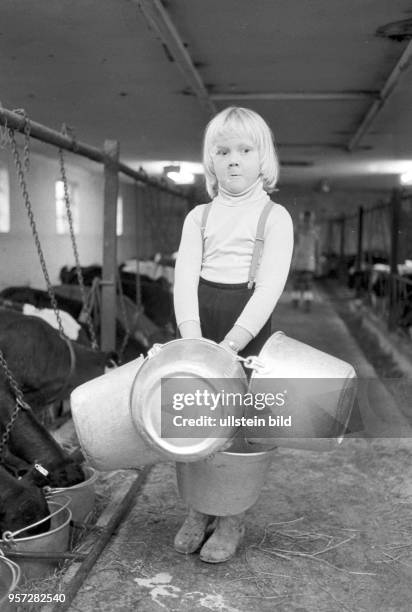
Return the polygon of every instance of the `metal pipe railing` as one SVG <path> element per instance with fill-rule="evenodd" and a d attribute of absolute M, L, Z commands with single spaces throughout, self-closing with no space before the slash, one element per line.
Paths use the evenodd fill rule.
<path fill-rule="evenodd" d="M 44 125 L 30 119 L 30 136 L 40 141 L 71 152 L 96 162 L 104 164 L 107 160 L 107 156 L 104 151 L 77 140 L 74 137 L 65 135 Z M 120 161 L 114 163 L 118 171 L 138 181 L 170 194 L 171 194 L 187 199 L 187 196 L 181 191 L 168 186 L 154 179 L 149 178 L 144 170 L 140 170 L 136 171 Z M 0 124 L 6 127 L 23 133 L 27 122 L 27 118 L 20 114 L 0 107 Z"/>

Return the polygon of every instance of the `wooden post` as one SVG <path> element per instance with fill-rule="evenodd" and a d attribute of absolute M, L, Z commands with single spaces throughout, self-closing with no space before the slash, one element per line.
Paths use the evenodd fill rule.
<path fill-rule="evenodd" d="M 401 194 L 400 190 L 394 189 L 392 194 L 391 203 L 391 231 L 390 262 L 390 279 L 389 302 L 388 325 L 388 329 L 394 329 L 397 324 L 397 315 L 398 311 L 397 304 L 397 282 L 393 275 L 398 275 L 399 243 L 400 212 L 401 202 Z"/>
<path fill-rule="evenodd" d="M 134 186 L 135 198 L 135 205 L 136 221 L 135 225 L 136 237 L 136 267 L 135 286 L 136 296 L 135 303 L 140 309 L 141 305 L 141 290 L 140 267 L 140 261 L 142 258 L 143 253 L 142 244 L 142 230 L 143 222 L 142 223 L 143 214 L 142 216 L 143 198 L 139 197 L 142 193 L 142 186 L 135 182 Z"/>
<path fill-rule="evenodd" d="M 104 213 L 103 236 L 103 266 L 101 288 L 101 350 L 115 350 L 116 346 L 116 293 L 117 263 L 117 238 L 116 231 L 118 184 L 118 171 L 115 165 L 119 158 L 119 141 L 106 140 L 104 144 L 105 159 L 104 168 Z"/>

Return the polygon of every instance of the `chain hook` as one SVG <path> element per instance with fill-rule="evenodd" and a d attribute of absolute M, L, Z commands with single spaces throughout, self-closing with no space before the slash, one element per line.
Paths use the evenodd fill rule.
<path fill-rule="evenodd" d="M 244 367 L 251 369 L 259 373 L 263 371 L 265 367 L 265 365 L 263 361 L 257 356 L 249 356 L 245 358 L 241 357 L 238 354 L 237 359 L 237 360 L 243 363 Z"/>

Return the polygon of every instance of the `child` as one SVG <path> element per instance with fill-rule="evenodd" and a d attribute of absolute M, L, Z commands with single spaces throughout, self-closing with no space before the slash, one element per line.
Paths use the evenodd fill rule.
<path fill-rule="evenodd" d="M 207 338 L 219 343 L 228 350 L 245 356 L 257 354 L 271 334 L 270 317 L 286 283 L 293 249 L 293 229 L 290 215 L 282 206 L 271 201 L 268 194 L 275 189 L 279 168 L 271 131 L 261 116 L 250 109 L 231 107 L 222 111 L 209 122 L 204 135 L 203 156 L 207 190 L 212 199 L 212 203 L 196 206 L 185 218 L 175 270 L 174 303 L 177 324 L 182 338 Z M 203 561 L 214 563 L 225 561 L 233 555 L 244 532 L 242 515 L 217 517 L 215 530 L 199 552 Z M 193 553 L 202 544 L 211 517 L 190 508 L 188 516 L 175 538 L 175 549 L 183 553 Z"/>
<path fill-rule="evenodd" d="M 295 307 L 303 300 L 306 312 L 310 311 L 313 298 L 312 286 L 313 282 L 313 277 L 318 267 L 319 257 L 319 241 L 317 231 L 313 223 L 313 216 L 311 211 L 305 210 L 295 236 L 295 245 L 292 262 L 293 278 L 292 302 Z"/>

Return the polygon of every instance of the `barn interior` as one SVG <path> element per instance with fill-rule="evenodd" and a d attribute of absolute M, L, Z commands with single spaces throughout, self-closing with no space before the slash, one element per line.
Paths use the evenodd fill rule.
<path fill-rule="evenodd" d="M 13 287 L 55 292 L 59 299 L 79 299 L 75 267 L 78 262 L 86 281 L 87 307 L 99 320 L 94 331 L 102 349 L 120 352 L 125 363 L 176 334 L 172 311 L 173 267 L 185 215 L 197 204 L 207 202 L 201 152 L 203 131 L 211 117 L 230 105 L 255 109 L 271 127 L 280 161 L 280 178 L 272 199 L 286 207 L 297 228 L 305 211 L 311 211 L 319 234 L 321 255 L 312 313 L 291 310 L 289 282 L 276 310 L 274 328 L 353 364 L 360 377 L 375 383 L 367 399 L 375 414 L 356 413 L 344 456 L 284 450 L 268 481 L 266 498 L 259 502 L 257 522 L 250 518 L 244 558 L 236 560 L 227 573 L 203 569 L 197 558 L 180 558 L 170 547 L 170 524 L 177 530 L 185 505 L 175 501 L 170 463 L 158 463 L 130 518 L 90 575 L 81 568 L 81 559 L 53 585 L 72 600 L 77 594 L 78 609 L 114 610 L 203 609 L 225 612 L 264 612 L 275 609 L 330 612 L 345 609 L 409 611 L 411 593 L 408 581 L 410 551 L 390 548 L 407 534 L 405 513 L 411 502 L 410 470 L 399 457 L 411 457 L 409 390 L 393 381 L 412 375 L 412 8 L 408 0 L 256 0 L 86 0 L 80 4 L 69 0 L 2 0 L 0 7 L 0 281 L 0 307 L 29 295 L 6 292 Z M 320 515 L 328 528 L 363 533 L 346 557 L 332 556 L 324 563 L 341 571 L 325 580 L 310 564 L 321 548 L 272 549 L 283 570 L 269 562 L 267 552 L 256 542 L 269 537 L 273 503 L 283 524 L 306 517 L 310 540 L 316 540 L 323 527 Z M 382 437 L 381 446 L 363 447 L 355 432 L 367 423 L 370 438 Z M 77 571 L 90 581 L 79 595 L 70 580 Z M 290 575 L 291 559 L 295 573 L 307 577 L 296 592 Z M 394 549 L 400 564 L 389 577 L 381 572 L 385 562 L 395 568 Z M 344 541 L 334 534 L 325 548 L 339 548 Z M 323 493 L 319 474 L 327 474 L 331 484 Z M 283 531 L 280 537 L 300 539 L 299 532 Z M 56 419 L 67 424 L 68 404 Z M 107 580 L 106 603 L 102 599 L 102 574 Z M 121 492 L 126 496 L 131 475 L 123 480 Z M 266 577 L 278 572 L 279 589 Z M 399 524 L 391 513 L 391 501 L 396 505 Z M 364 508 L 360 508 L 359 482 L 363 488 Z M 131 546 L 136 530 L 142 535 L 136 546 Z M 387 557 L 377 559 L 379 545 Z M 363 576 L 353 591 L 351 581 Z M 125 590 L 119 600 L 118 580 Z M 160 507 L 162 519 L 152 519 Z M 300 474 L 291 469 L 291 456 Z M 374 512 L 374 528 L 367 522 Z M 46 414 L 56 417 L 56 406 Z"/>
<path fill-rule="evenodd" d="M 150 176 L 166 178 L 167 166 L 191 167 L 195 183 L 179 187 L 191 196 L 189 206 L 205 200 L 201 165 L 201 139 L 205 125 L 214 113 L 230 105 L 247 106 L 261 113 L 273 130 L 282 166 L 277 199 L 286 206 L 296 221 L 301 210 L 311 208 L 321 221 L 390 199 L 393 189 L 406 189 L 412 156 L 411 150 L 410 7 L 408 1 L 323 2 L 253 3 L 245 1 L 205 2 L 86 2 L 78 12 L 71 2 L 56 3 L 5 0 L 2 4 L 1 69 L 3 83 L 2 106 L 7 109 L 24 109 L 30 119 L 60 133 L 64 123 L 76 139 L 102 150 L 106 139 L 119 141 L 121 161 L 137 170 L 142 166 Z M 30 229 L 22 209 L 19 186 L 9 149 L 4 142 L 1 153 L 4 200 L 10 199 L 10 212 L 2 212 L 2 260 L 14 262 L 2 270 L 1 286 L 28 283 L 38 287 L 44 281 L 31 249 Z M 73 260 L 65 236 L 56 234 L 55 183 L 59 175 L 56 148 L 31 139 L 32 168 L 28 177 L 52 278 L 56 280 L 60 268 Z M 83 266 L 102 261 L 103 189 L 101 164 L 67 153 L 68 176 L 79 211 L 78 241 Z M 146 258 L 177 247 L 183 213 L 177 204 L 166 225 L 173 237 L 155 236 L 147 221 L 138 228 L 135 218 L 143 197 L 135 197 L 133 181 L 121 174 L 119 193 L 123 201 L 123 232 L 118 238 L 118 261 L 134 257 Z"/>

